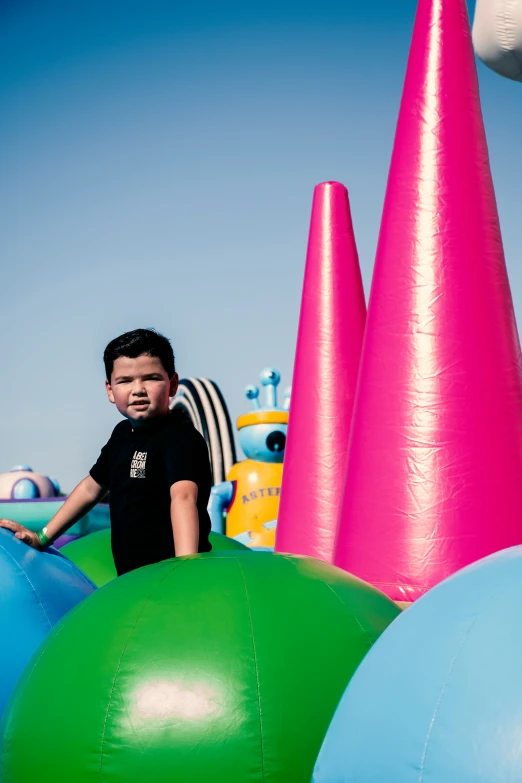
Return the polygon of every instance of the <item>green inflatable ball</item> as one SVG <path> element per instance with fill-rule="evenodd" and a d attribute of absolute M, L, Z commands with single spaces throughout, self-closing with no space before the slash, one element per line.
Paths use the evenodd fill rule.
<path fill-rule="evenodd" d="M 174 783 L 309 783 L 320 745 L 345 687 L 366 652 L 399 611 L 396 605 L 374 588 L 336 568 L 314 559 L 254 552 L 222 551 L 218 556 L 204 555 L 173 559 L 132 572 L 96 591 L 51 632 L 19 683 L 0 731 L 0 778 L 3 783 L 101 783 Z"/>
<path fill-rule="evenodd" d="M 106 529 L 80 538 L 62 547 L 61 552 L 81 569 L 94 583 L 97 587 L 101 587 L 117 577 L 111 549 L 110 530 Z M 211 532 L 209 537 L 213 553 L 225 550 L 243 550 L 250 551 L 244 544 L 216 532 Z"/>

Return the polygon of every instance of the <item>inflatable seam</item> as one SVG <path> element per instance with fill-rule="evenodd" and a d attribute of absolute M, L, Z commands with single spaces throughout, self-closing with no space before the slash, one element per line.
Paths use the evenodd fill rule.
<path fill-rule="evenodd" d="M 451 662 L 437 702 L 429 725 L 421 758 L 418 783 L 422 783 L 424 776 L 427 751 L 437 714 L 441 705 L 444 693 L 448 685 L 451 674 L 456 661 L 472 629 L 477 621 L 477 617 L 475 617 L 469 626 L 460 643 Z"/>
<path fill-rule="evenodd" d="M 363 626 L 358 618 L 352 608 L 348 606 L 345 602 L 336 592 L 333 587 L 329 584 L 325 583 L 325 585 L 335 596 L 339 601 L 349 612 L 351 616 L 355 621 L 360 628 L 364 638 L 368 641 L 368 649 L 372 648 L 373 642 L 367 630 Z"/>
<path fill-rule="evenodd" d="M 259 682 L 259 673 L 257 656 L 254 633 L 250 603 L 246 582 L 243 570 L 239 561 L 236 561 L 240 572 L 244 587 L 250 627 L 255 673 L 256 681 L 257 699 L 260 730 L 261 771 L 261 781 L 266 781 L 265 768 L 263 730 L 260 687 Z"/>
<path fill-rule="evenodd" d="M 110 693 L 102 730 L 102 739 L 100 753 L 99 778 L 102 779 L 103 758 L 106 739 L 106 732 L 109 714 L 112 703 L 117 681 L 120 671 L 123 659 L 126 653 L 133 635 L 148 603 L 170 574 L 179 568 L 185 561 L 180 560 L 172 565 L 172 566 L 158 582 L 144 601 L 142 606 L 134 622 L 124 646 L 117 665 Z"/>
<path fill-rule="evenodd" d="M 35 587 L 29 578 L 27 574 L 15 558 L 6 550 L 4 546 L 0 545 L 0 550 L 1 548 L 13 562 L 17 567 L 26 579 L 34 593 L 36 597 L 38 603 L 41 607 L 43 613 L 49 625 L 50 630 L 53 626 L 45 610 L 45 608 Z"/>

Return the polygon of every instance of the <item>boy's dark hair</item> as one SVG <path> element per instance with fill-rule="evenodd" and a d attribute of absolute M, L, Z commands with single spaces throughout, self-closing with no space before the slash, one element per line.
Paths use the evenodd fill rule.
<path fill-rule="evenodd" d="M 175 362 L 173 350 L 169 340 L 164 336 L 152 329 L 137 329 L 121 335 L 109 342 L 104 352 L 103 358 L 107 380 L 110 383 L 114 362 L 117 358 L 122 357 L 136 358 L 143 354 L 159 358 L 170 379 L 175 373 Z"/>

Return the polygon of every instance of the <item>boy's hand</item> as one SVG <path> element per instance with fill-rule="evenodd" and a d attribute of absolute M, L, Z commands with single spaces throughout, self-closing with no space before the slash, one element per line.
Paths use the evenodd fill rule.
<path fill-rule="evenodd" d="M 42 550 L 42 548 L 37 533 L 30 530 L 18 523 L 7 519 L 0 519 L 0 527 L 8 529 L 15 533 L 15 537 L 32 547 L 38 550 Z"/>

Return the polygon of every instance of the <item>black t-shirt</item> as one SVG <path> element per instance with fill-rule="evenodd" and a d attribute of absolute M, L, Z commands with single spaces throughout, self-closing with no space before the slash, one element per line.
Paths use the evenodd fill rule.
<path fill-rule="evenodd" d="M 207 508 L 211 485 L 211 478 L 208 449 L 205 441 L 182 409 L 174 409 L 170 414 L 151 421 L 147 426 L 133 431 L 130 422 L 125 420 L 117 425 L 90 473 L 95 481 L 110 491 L 111 538 L 113 555 L 118 575 L 175 556 L 174 544 L 170 513 L 170 487 L 180 480 L 190 480 L 198 485 L 199 553 L 212 550 L 208 538 L 211 526 Z"/>

